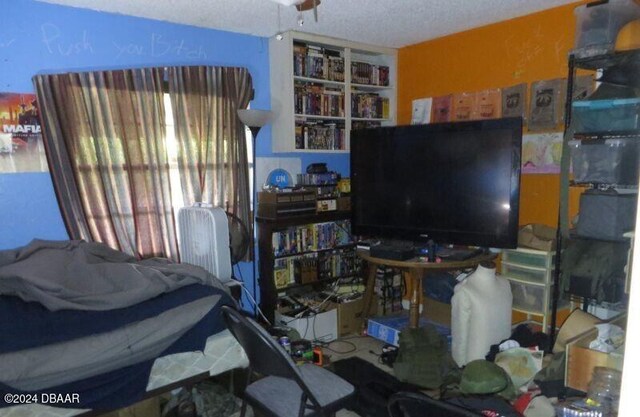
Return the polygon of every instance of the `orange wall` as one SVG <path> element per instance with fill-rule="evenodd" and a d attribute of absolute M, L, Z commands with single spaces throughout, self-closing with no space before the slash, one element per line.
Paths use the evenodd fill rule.
<path fill-rule="evenodd" d="M 411 119 L 411 106 L 414 99 L 467 91 L 479 91 L 489 88 L 496 88 L 567 76 L 567 56 L 574 43 L 575 22 L 573 10 L 580 2 L 567 6 L 560 7 L 402 48 L 398 55 L 398 114 L 399 124 L 408 124 Z M 541 223 L 556 227 L 559 196 L 559 175 L 522 175 L 521 186 L 520 223 Z M 578 207 L 578 190 L 572 190 L 570 207 L 573 215 Z"/>

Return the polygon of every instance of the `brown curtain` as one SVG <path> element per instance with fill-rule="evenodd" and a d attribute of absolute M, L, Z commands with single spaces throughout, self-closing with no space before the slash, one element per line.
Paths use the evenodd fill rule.
<path fill-rule="evenodd" d="M 162 82 L 163 68 L 140 69 L 35 76 L 34 81 L 42 116 L 43 135 L 52 177 L 60 207 L 71 238 L 102 242 L 138 257 L 162 256 L 177 260 L 178 254 L 169 177 L 169 165 L 166 149 Z"/>
<path fill-rule="evenodd" d="M 178 160 L 185 206 L 189 206 L 196 202 L 207 202 L 224 208 L 237 216 L 249 227 L 252 223 L 250 214 L 248 158 L 245 133 L 245 127 L 237 117 L 237 110 L 247 107 L 253 93 L 251 76 L 246 68 L 193 66 L 195 67 L 168 67 L 169 89 L 173 112 L 175 131 L 178 143 Z"/>

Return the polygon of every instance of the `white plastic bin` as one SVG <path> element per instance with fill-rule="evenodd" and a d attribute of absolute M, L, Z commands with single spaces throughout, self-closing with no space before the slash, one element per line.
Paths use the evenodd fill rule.
<path fill-rule="evenodd" d="M 640 17 L 640 6 L 632 0 L 611 0 L 607 1 L 597 1 L 575 8 L 576 22 L 576 30 L 574 55 L 581 58 L 599 55 L 613 51 L 618 31 L 626 24 Z"/>
<path fill-rule="evenodd" d="M 546 310 L 545 301 L 545 287 L 543 286 L 530 285 L 523 283 L 514 281 L 510 281 L 513 298 L 512 308 L 523 312 L 543 314 Z"/>

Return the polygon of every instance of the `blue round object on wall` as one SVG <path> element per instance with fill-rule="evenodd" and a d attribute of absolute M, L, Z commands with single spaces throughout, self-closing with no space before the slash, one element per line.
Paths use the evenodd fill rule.
<path fill-rule="evenodd" d="M 291 175 L 284 169 L 279 168 L 270 172 L 267 178 L 266 184 L 272 186 L 282 188 L 292 186 L 292 179 Z"/>

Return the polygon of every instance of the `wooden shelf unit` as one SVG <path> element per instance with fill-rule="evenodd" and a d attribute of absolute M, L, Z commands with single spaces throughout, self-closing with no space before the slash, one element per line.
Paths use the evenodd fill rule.
<path fill-rule="evenodd" d="M 337 276 L 329 278 L 320 278 L 316 281 L 304 284 L 292 284 L 283 288 L 276 288 L 274 277 L 274 269 L 275 263 L 278 259 L 315 253 L 317 254 L 329 252 L 333 250 L 353 250 L 355 257 L 356 244 L 338 245 L 332 248 L 326 248 L 315 250 L 309 250 L 287 256 L 276 256 L 273 243 L 273 233 L 283 231 L 293 227 L 333 222 L 350 219 L 350 212 L 326 212 L 310 215 L 296 216 L 280 219 L 257 218 L 259 265 L 260 307 L 267 318 L 272 322 L 279 298 L 289 290 L 306 286 L 322 285 L 345 277 Z"/>

